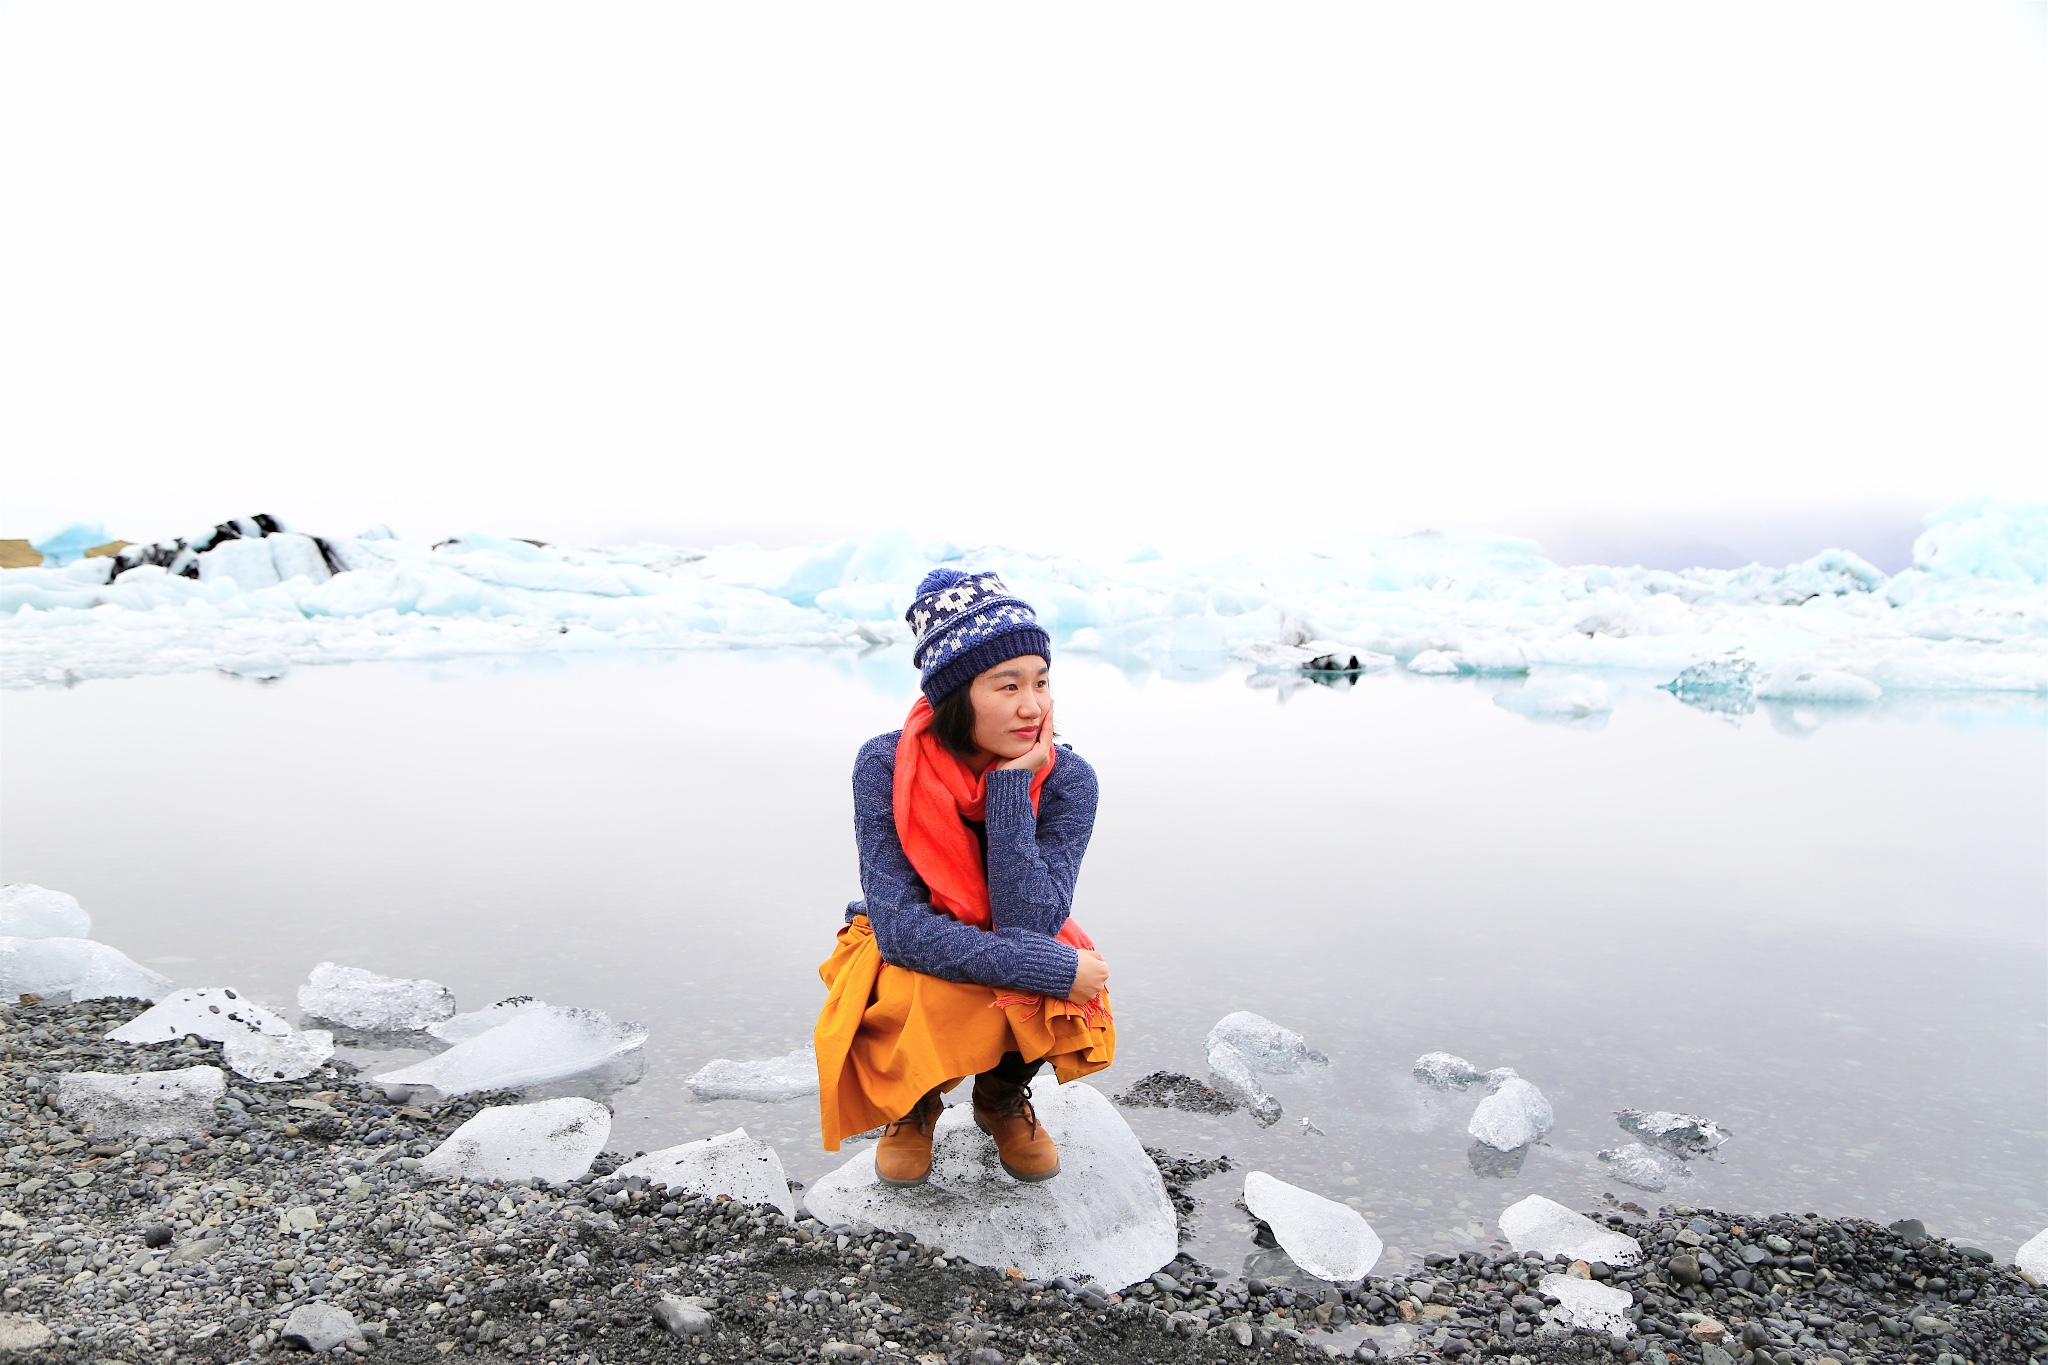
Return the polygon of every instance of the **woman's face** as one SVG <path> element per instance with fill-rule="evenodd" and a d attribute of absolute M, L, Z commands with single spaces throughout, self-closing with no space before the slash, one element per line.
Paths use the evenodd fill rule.
<path fill-rule="evenodd" d="M 977 675 L 969 685 L 974 715 L 973 739 L 977 747 L 1001 761 L 1023 757 L 1037 741 L 1041 723 L 1050 712 L 1051 698 L 1048 661 L 1035 653 L 1008 660 Z"/>

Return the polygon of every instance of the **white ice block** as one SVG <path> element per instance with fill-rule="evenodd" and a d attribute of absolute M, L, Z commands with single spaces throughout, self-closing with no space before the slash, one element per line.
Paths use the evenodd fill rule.
<path fill-rule="evenodd" d="M 132 961 L 116 949 L 88 939 L 72 937 L 8 937 L 0 937 L 0 998 L 31 992 L 48 998 L 66 996 L 73 1001 L 107 998 L 157 999 L 172 989 L 171 980 Z"/>
<path fill-rule="evenodd" d="M 426 1026 L 425 1032 L 441 1041 L 452 1044 L 466 1041 L 506 1022 L 521 1012 L 547 1009 L 545 1002 L 528 996 L 514 996 L 497 1002 L 482 1010 L 458 1014 Z"/>
<path fill-rule="evenodd" d="M 1478 1105 L 1468 1125 L 1469 1135 L 1500 1151 L 1513 1151 L 1530 1145 L 1549 1133 L 1555 1124 L 1551 1105 L 1537 1087 L 1504 1067 L 1487 1075 L 1495 1087 Z"/>
<path fill-rule="evenodd" d="M 1329 1058 L 1309 1047 L 1303 1036 L 1254 1013 L 1237 1011 L 1223 1017 L 1209 1032 L 1205 1044 L 1211 1049 L 1221 1042 L 1235 1048 L 1253 1070 L 1266 1074 L 1299 1074 L 1313 1067 L 1328 1067 Z"/>
<path fill-rule="evenodd" d="M 651 1184 L 679 1193 L 711 1197 L 726 1196 L 745 1205 L 773 1205 L 788 1217 L 795 1217 L 795 1203 L 784 1167 L 773 1148 L 739 1128 L 728 1133 L 660 1150 L 629 1162 L 614 1173 L 618 1177 L 644 1176 Z"/>
<path fill-rule="evenodd" d="M 318 545 L 310 535 L 286 532 L 268 536 L 260 543 L 268 547 L 278 580 L 283 581 L 302 575 L 317 585 L 333 576 Z"/>
<path fill-rule="evenodd" d="M 1357 1210 L 1282 1181 L 1261 1170 L 1246 1175 L 1243 1190 L 1247 1210 L 1270 1226 L 1283 1251 L 1304 1271 L 1325 1280 L 1350 1282 L 1365 1278 L 1383 1252 L 1382 1241 Z"/>
<path fill-rule="evenodd" d="M 139 1016 L 105 1035 L 110 1040 L 145 1045 L 173 1041 L 188 1035 L 223 1043 L 223 1057 L 237 1074 L 259 1082 L 301 1079 L 316 1069 L 334 1053 L 332 1034 L 321 1030 L 298 1031 L 289 1022 L 230 988 L 198 988 L 177 991 Z"/>
<path fill-rule="evenodd" d="M 1100 1093 L 1082 1081 L 1056 1086 L 1043 1076 L 1031 1088 L 1038 1119 L 1058 1146 L 1062 1171 L 1041 1184 L 1017 1182 L 1001 1170 L 992 1141 L 975 1127 L 967 1105 L 951 1105 L 937 1123 L 932 1174 L 924 1185 L 895 1189 L 877 1181 L 871 1148 L 816 1181 L 806 1195 L 807 1208 L 829 1224 L 863 1222 L 916 1238 L 988 1268 L 1016 1268 L 1029 1278 L 1091 1277 L 1108 1289 L 1121 1289 L 1166 1265 L 1178 1251 L 1176 1221 L 1159 1172 L 1123 1118 Z"/>
<path fill-rule="evenodd" d="M 584 1098 L 568 1097 L 525 1104 L 485 1108 L 461 1125 L 420 1164 L 428 1175 L 477 1181 L 538 1179 L 561 1184 L 585 1175 L 610 1136 L 612 1116 L 606 1106 Z"/>
<path fill-rule="evenodd" d="M 533 1010 L 519 1010 L 513 1018 L 427 1060 L 375 1077 L 380 1083 L 430 1087 L 445 1096 L 537 1085 L 588 1072 L 639 1049 L 648 1035 L 643 1025 L 615 1022 L 600 1011 L 549 1006 Z"/>
<path fill-rule="evenodd" d="M 1642 1258 L 1641 1246 L 1633 1239 L 1604 1227 L 1558 1203 L 1541 1195 L 1531 1195 L 1505 1209 L 1498 1220 L 1503 1233 L 1517 1252 L 1604 1262 L 1612 1266 L 1629 1266 Z"/>
<path fill-rule="evenodd" d="M 449 988 L 431 980 L 389 978 L 358 968 L 323 961 L 315 966 L 297 993 L 298 1006 L 309 1015 L 348 1027 L 371 1032 L 403 1032 L 420 1030 L 455 1014 L 455 999 Z"/>
<path fill-rule="evenodd" d="M 280 583 L 275 563 L 264 540 L 243 538 L 223 542 L 197 556 L 201 583 L 211 583 L 224 580 L 232 581 L 240 591 L 247 592 Z"/>
<path fill-rule="evenodd" d="M 1217 1041 L 1210 1044 L 1206 1053 L 1211 1088 L 1250 1108 L 1256 1118 L 1268 1125 L 1278 1120 L 1283 1111 L 1282 1104 L 1258 1079 L 1250 1063 L 1237 1048 L 1226 1042 Z"/>
<path fill-rule="evenodd" d="M 1690 1173 L 1682 1160 L 1668 1152 L 1640 1143 L 1628 1143 L 1617 1149 L 1603 1150 L 1597 1154 L 1599 1160 L 1607 1165 L 1609 1173 L 1614 1179 L 1638 1189 L 1653 1192 L 1662 1192 L 1675 1182 L 1690 1178 Z"/>
<path fill-rule="evenodd" d="M 810 1044 L 782 1056 L 754 1061 L 714 1060 L 689 1077 L 686 1083 L 700 1100 L 741 1099 L 760 1101 L 781 1101 L 817 1093 L 819 1088 L 815 1050 Z"/>
<path fill-rule="evenodd" d="M 1615 1111 L 1618 1126 L 1648 1143 L 1686 1159 L 1710 1154 L 1727 1142 L 1731 1134 L 1717 1123 L 1697 1115 L 1660 1111 L 1647 1112 L 1633 1109 Z"/>
<path fill-rule="evenodd" d="M 18 883 L 0 887 L 0 936 L 27 938 L 65 937 L 82 939 L 90 934 L 90 919 L 73 896 L 31 884 Z"/>
<path fill-rule="evenodd" d="M 1549 1310 L 1547 1316 L 1562 1326 L 1600 1331 L 1616 1336 L 1627 1336 L 1635 1330 L 1627 1315 L 1634 1301 L 1627 1290 L 1568 1275 L 1549 1274 L 1539 1282 L 1540 1293 L 1560 1299 L 1559 1306 Z"/>
<path fill-rule="evenodd" d="M 2048 1284 L 2048 1230 L 2043 1230 L 2021 1246 L 2015 1254 L 2014 1263 L 2017 1268 L 2032 1277 L 2037 1284 Z"/>
<path fill-rule="evenodd" d="M 214 1103 L 225 1095 L 225 1075 L 218 1067 L 199 1066 L 177 1070 L 123 1075 L 94 1072 L 66 1072 L 59 1077 L 58 1108 L 70 1119 L 90 1123 L 93 1137 L 129 1136 L 156 1139 L 201 1137 L 216 1121 Z"/>
<path fill-rule="evenodd" d="M 1442 1091 L 1463 1090 L 1483 1079 L 1482 1074 L 1469 1062 L 1463 1058 L 1444 1052 L 1430 1052 L 1418 1058 L 1411 1071 L 1416 1080 L 1434 1089 Z"/>

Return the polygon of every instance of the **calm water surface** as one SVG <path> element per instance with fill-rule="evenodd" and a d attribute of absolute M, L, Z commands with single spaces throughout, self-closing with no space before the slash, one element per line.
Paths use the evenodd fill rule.
<path fill-rule="evenodd" d="M 1483 1243 L 1501 1207 L 1533 1191 L 1588 1208 L 1603 1198 L 1924 1219 L 1933 1230 L 2008 1254 L 2048 1219 L 2048 734 L 2035 701 L 1897 703 L 1857 714 L 1758 713 L 1732 725 L 1638 683 L 1610 680 L 1618 709 L 1596 728 L 1535 724 L 1495 705 L 1486 686 L 1397 675 L 1281 695 L 1230 669 L 1168 681 L 1068 657 L 1057 668 L 1061 730 L 1100 770 L 1104 799 L 1076 910 L 1112 962 L 1122 1052 L 1098 1085 L 1112 1092 L 1159 1067 L 1202 1073 L 1202 1036 L 1222 1013 L 1248 1008 L 1301 1031 L 1333 1060 L 1326 1073 L 1274 1083 L 1287 1112 L 1279 1125 L 1127 1110 L 1146 1142 L 1264 1169 L 1363 1208 L 1399 1258 Z M 234 985 L 281 1007 L 319 959 L 447 982 L 467 1009 L 520 992 L 649 1024 L 645 1081 L 618 1094 L 614 1147 L 645 1150 L 746 1125 L 808 1182 L 840 1159 L 818 1150 L 814 1104 L 695 1103 L 681 1080 L 710 1058 L 775 1056 L 805 1042 L 823 991 L 814 972 L 857 885 L 848 775 L 859 742 L 899 724 L 915 684 L 901 651 L 864 658 L 760 653 L 312 669 L 269 682 L 190 674 L 4 696 L 4 876 L 76 893 L 102 938 L 186 985 Z M 1463 1125 L 1477 1094 L 1431 1105 L 1406 1071 L 1433 1048 L 1520 1070 L 1550 1096 L 1558 1128 L 1512 1178 L 1475 1174 Z M 1625 1141 L 1611 1114 L 1622 1106 L 1698 1111 L 1735 1130 L 1725 1160 L 1659 1198 L 1608 1180 L 1592 1153 Z M 1206 1184 L 1198 1253 L 1222 1267 L 1254 1251 L 1229 1175 Z"/>

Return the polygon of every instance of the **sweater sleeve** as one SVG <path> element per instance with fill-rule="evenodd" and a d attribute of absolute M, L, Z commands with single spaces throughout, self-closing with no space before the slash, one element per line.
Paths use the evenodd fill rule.
<path fill-rule="evenodd" d="M 1064 745 L 1042 793 L 1039 811 L 1033 813 L 1029 792 L 1032 774 L 1022 769 L 991 771 L 987 777 L 987 869 L 993 923 L 1000 929 L 1027 929 L 1044 935 L 1058 935 L 1069 915 L 1080 864 L 1090 841 L 1097 804 L 1097 783 L 1091 765 Z"/>
<path fill-rule="evenodd" d="M 903 851 L 893 820 L 894 733 L 869 742 L 861 751 L 854 769 L 855 820 L 864 900 L 848 907 L 848 914 L 865 913 L 873 926 L 882 958 L 890 964 L 949 980 L 1062 997 L 1070 993 L 1079 960 L 1074 949 L 1047 934 L 999 925 L 989 932 L 962 923 L 930 903 L 929 893 Z"/>

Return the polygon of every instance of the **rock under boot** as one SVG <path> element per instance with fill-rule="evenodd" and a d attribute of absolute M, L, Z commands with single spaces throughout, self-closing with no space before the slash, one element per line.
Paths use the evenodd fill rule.
<path fill-rule="evenodd" d="M 1026 1086 L 1010 1084 L 982 1074 L 975 1080 L 972 1105 L 975 1124 L 994 1139 L 1001 1165 L 1008 1174 L 1021 1182 L 1037 1182 L 1052 1179 L 1060 1170 L 1056 1146 L 1039 1125 Z"/>
<path fill-rule="evenodd" d="M 886 1126 L 875 1150 L 876 1175 L 885 1185 L 908 1186 L 925 1182 L 931 1169 L 934 1127 L 944 1109 L 939 1090 L 935 1088 L 922 1097 L 906 1116 Z"/>

